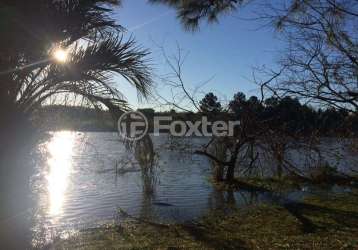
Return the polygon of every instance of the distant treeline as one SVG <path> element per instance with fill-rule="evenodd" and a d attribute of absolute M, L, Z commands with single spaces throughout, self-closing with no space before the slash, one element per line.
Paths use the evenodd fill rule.
<path fill-rule="evenodd" d="M 258 126 L 264 125 L 268 127 L 289 133 L 302 134 L 308 134 L 315 133 L 325 136 L 358 136 L 358 114 L 332 108 L 324 109 L 316 109 L 310 106 L 302 104 L 295 98 L 287 97 L 280 99 L 272 97 L 261 102 L 255 95 L 247 99 L 243 93 L 237 93 L 229 104 L 227 108 L 223 108 L 214 94 L 208 93 L 200 103 L 201 110 L 197 112 L 180 112 L 175 110 L 171 110 L 166 112 L 156 112 L 152 109 L 139 109 L 149 120 L 150 131 L 153 131 L 153 116 L 171 116 L 173 120 L 184 120 L 194 121 L 201 120 L 203 115 L 207 116 L 209 120 L 241 120 L 244 115 L 249 116 L 253 120 L 257 121 Z M 45 106 L 36 114 L 35 121 L 45 129 L 50 130 L 60 130 L 65 129 L 83 131 L 117 131 L 117 124 L 108 111 L 98 110 L 91 108 L 72 106 L 63 106 L 56 105 L 52 106 Z"/>
<path fill-rule="evenodd" d="M 255 96 L 251 96 L 250 98 L 246 98 L 245 94 L 238 92 L 228 104 L 227 111 L 235 116 L 235 119 L 242 120 L 244 116 L 251 118 L 251 124 L 256 124 L 259 126 L 264 126 L 271 129 L 292 134 L 298 134 L 305 135 L 315 133 L 324 136 L 334 136 L 338 135 L 347 136 L 358 136 L 358 112 L 353 113 L 342 109 L 329 108 L 325 109 L 316 109 L 313 107 L 305 104 L 301 104 L 298 99 L 290 97 L 279 98 L 273 97 L 268 98 L 262 101 Z M 209 114 L 221 112 L 225 110 L 220 103 L 217 98 L 213 93 L 208 93 L 200 103 L 203 111 Z"/>
<path fill-rule="evenodd" d="M 34 118 L 35 123 L 43 129 L 52 131 L 53 130 L 65 130 L 88 131 L 116 131 L 116 124 L 113 119 L 111 115 L 108 111 L 99 110 L 92 108 L 86 107 L 72 106 L 54 105 L 42 107 L 36 114 Z"/>

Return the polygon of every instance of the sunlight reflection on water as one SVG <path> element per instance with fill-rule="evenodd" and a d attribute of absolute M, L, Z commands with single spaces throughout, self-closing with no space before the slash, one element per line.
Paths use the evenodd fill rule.
<path fill-rule="evenodd" d="M 179 222 L 194 220 L 204 215 L 209 211 L 225 208 L 227 204 L 241 206 L 246 206 L 263 202 L 270 202 L 272 198 L 261 194 L 242 191 L 229 193 L 214 189 L 208 180 L 212 168 L 207 158 L 188 153 L 195 150 L 207 141 L 201 138 L 171 140 L 165 136 L 153 137 L 153 142 L 158 159 L 158 181 L 155 188 L 155 192 L 149 196 L 142 190 L 144 181 L 140 166 L 133 160 L 133 156 L 118 139 L 116 133 L 104 133 L 54 132 L 46 143 L 40 144 L 41 154 L 33 178 L 33 192 L 37 206 L 31 228 L 33 246 L 39 248 L 52 243 L 55 239 L 71 237 L 81 230 L 91 229 L 118 222 L 120 218 L 117 211 L 121 208 L 133 216 L 166 223 Z M 356 165 L 348 162 L 341 162 L 341 167 Z M 139 171 L 117 172 L 118 168 Z M 158 206 L 159 202 L 173 205 L 168 207 Z"/>
<path fill-rule="evenodd" d="M 49 204 L 48 213 L 55 218 L 57 216 L 61 214 L 64 201 L 66 197 L 66 192 L 68 185 L 72 169 L 72 156 L 75 137 L 74 133 L 65 131 L 55 134 L 51 141 L 46 145 L 50 155 L 48 159 L 49 172 L 47 176 L 47 186 L 49 198 Z"/>

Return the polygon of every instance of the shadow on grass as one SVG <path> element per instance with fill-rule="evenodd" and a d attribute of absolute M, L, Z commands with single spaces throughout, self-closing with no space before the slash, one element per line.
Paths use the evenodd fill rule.
<path fill-rule="evenodd" d="M 209 248 L 218 249 L 232 249 L 243 250 L 250 249 L 246 244 L 245 242 L 237 239 L 230 239 L 230 232 L 226 232 L 224 237 L 216 234 L 218 233 L 211 230 L 211 229 L 201 224 L 200 225 L 192 224 L 187 224 L 182 226 L 182 229 L 186 232 L 197 241 L 201 242 L 203 245 Z"/>
<path fill-rule="evenodd" d="M 278 205 L 284 208 L 302 224 L 302 233 L 314 233 L 318 230 L 322 231 L 326 231 L 334 229 L 338 229 L 342 231 L 346 230 L 347 231 L 358 230 L 358 212 L 355 208 L 354 211 L 346 211 L 344 206 L 347 200 L 337 200 L 333 197 L 325 199 L 321 197 L 317 201 L 320 203 L 325 202 L 325 204 L 317 205 L 304 202 L 299 202 L 288 199 L 284 196 L 276 200 L 277 196 L 276 192 L 273 191 L 264 187 L 238 180 L 236 180 L 227 185 L 236 189 L 250 192 L 263 193 L 267 194 L 267 197 L 272 197 L 272 201 Z M 349 193 L 350 198 L 358 197 L 358 193 L 354 192 Z M 351 182 L 350 188 L 354 188 L 355 182 Z M 331 207 L 337 206 L 338 205 L 339 209 Z M 354 204 L 358 208 L 358 203 Z"/>
<path fill-rule="evenodd" d="M 302 223 L 302 229 L 304 233 L 313 233 L 317 230 L 327 231 L 334 229 L 338 229 L 342 231 L 351 231 L 351 229 L 358 229 L 358 213 L 351 211 L 346 211 L 338 209 L 329 208 L 321 206 L 304 203 L 293 202 L 291 203 L 284 204 L 284 207 L 294 216 Z"/>

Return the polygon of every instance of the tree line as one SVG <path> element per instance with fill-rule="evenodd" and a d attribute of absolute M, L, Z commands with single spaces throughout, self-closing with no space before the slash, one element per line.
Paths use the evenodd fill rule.
<path fill-rule="evenodd" d="M 307 104 L 302 104 L 296 97 L 287 96 L 282 98 L 274 97 L 270 97 L 261 101 L 257 96 L 252 96 L 247 98 L 245 94 L 241 92 L 236 93 L 227 106 L 222 105 L 217 96 L 210 92 L 200 101 L 200 108 L 202 112 L 211 115 L 226 112 L 233 114 L 238 121 L 245 115 L 251 116 L 251 119 L 261 124 L 264 123 L 269 127 L 273 129 L 279 129 L 283 132 L 292 134 L 307 135 L 314 133 L 324 136 L 333 136 L 337 135 L 352 136 L 358 135 L 358 115 L 355 113 L 351 113 L 345 110 L 329 107 L 325 109 L 317 108 Z"/>

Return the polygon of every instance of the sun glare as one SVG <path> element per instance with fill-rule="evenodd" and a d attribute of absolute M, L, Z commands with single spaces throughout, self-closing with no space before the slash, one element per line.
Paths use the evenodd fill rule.
<path fill-rule="evenodd" d="M 49 202 L 49 213 L 54 216 L 59 215 L 61 212 L 62 206 L 65 200 L 65 196 L 72 167 L 72 152 L 74 141 L 74 134 L 70 132 L 58 132 L 54 137 L 47 146 L 50 156 L 48 160 L 49 171 L 47 178 L 48 182 Z"/>
<path fill-rule="evenodd" d="M 67 61 L 68 57 L 68 52 L 64 50 L 59 48 L 54 51 L 53 56 L 56 61 L 60 63 L 65 63 Z"/>

